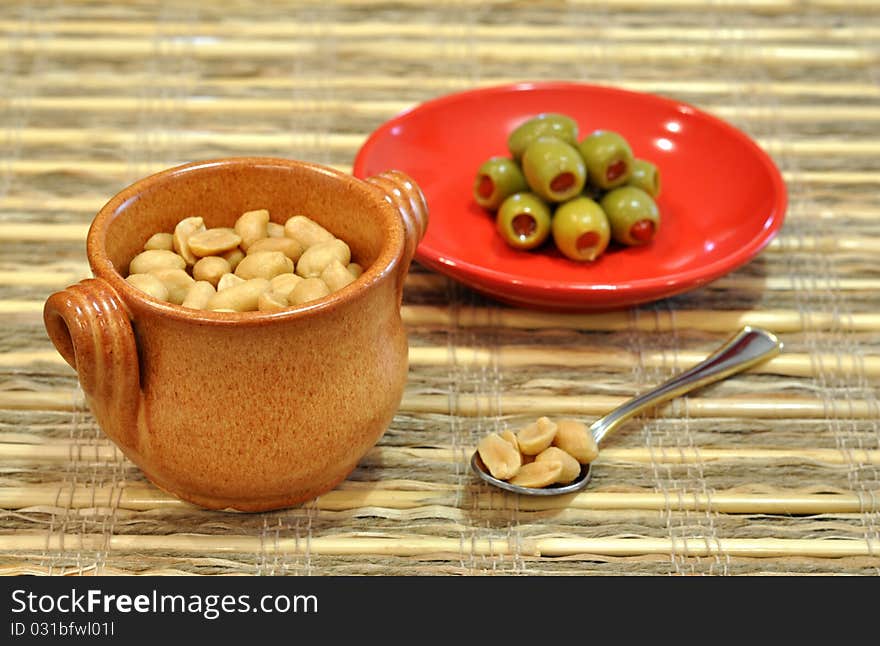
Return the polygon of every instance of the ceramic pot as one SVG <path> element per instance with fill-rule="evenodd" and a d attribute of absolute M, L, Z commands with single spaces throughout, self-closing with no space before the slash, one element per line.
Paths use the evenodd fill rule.
<path fill-rule="evenodd" d="M 314 498 L 342 482 L 387 429 L 401 401 L 408 373 L 408 343 L 400 312 L 404 278 L 427 223 L 427 207 L 418 185 L 397 170 L 363 180 L 311 163 L 271 158 L 231 158 L 194 163 L 164 171 L 135 183 L 112 198 L 96 216 L 87 236 L 87 255 L 94 277 L 51 295 L 43 308 L 47 332 L 61 355 L 76 370 L 89 407 L 101 428 L 155 485 L 202 507 L 255 511 L 282 508 Z M 353 259 L 365 267 L 363 275 L 350 285 L 317 301 L 279 312 L 226 313 L 195 310 L 155 300 L 123 280 L 129 263 L 153 233 L 171 230 L 180 219 L 200 214 L 208 227 L 229 226 L 245 211 L 266 208 L 278 224 L 295 214 L 308 215 L 350 245 Z"/>

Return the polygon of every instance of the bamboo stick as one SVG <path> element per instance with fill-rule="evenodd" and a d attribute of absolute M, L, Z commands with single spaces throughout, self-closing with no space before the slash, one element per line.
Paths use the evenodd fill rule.
<path fill-rule="evenodd" d="M 207 37 L 240 39 L 249 38 L 313 38 L 317 29 L 323 37 L 348 38 L 455 38 L 464 35 L 484 40 L 501 38 L 530 41 L 544 41 L 555 39 L 602 37 L 611 41 L 667 40 L 669 35 L 668 29 L 640 25 L 636 28 L 610 25 L 594 26 L 588 23 L 575 25 L 566 24 L 546 25 L 534 23 L 527 26 L 520 24 L 467 25 L 426 22 L 398 23 L 377 22 L 337 23 L 282 20 L 266 22 L 238 20 L 232 22 L 184 22 L 162 21 L 160 25 L 153 22 L 122 20 L 103 21 L 85 20 L 40 21 L 39 32 L 94 36 L 100 34 L 139 36 L 153 39 L 176 37 L 202 38 Z M 746 29 L 681 25 L 676 32 L 676 41 L 706 40 L 715 42 L 742 41 L 813 40 L 855 42 L 860 40 L 869 41 L 880 39 L 880 29 L 867 25 L 816 27 L 785 26 L 781 27 L 754 27 Z M 33 30 L 19 20 L 0 20 L 0 31 L 29 33 Z"/>
<path fill-rule="evenodd" d="M 652 369 L 667 369 L 671 366 L 691 367 L 706 357 L 705 353 L 683 350 L 675 352 L 643 352 L 638 355 L 623 351 L 610 351 L 599 348 L 579 348 L 556 346 L 544 346 L 537 348 L 526 346 L 501 346 L 494 348 L 463 346 L 412 346 L 409 350 L 409 364 L 414 367 L 460 366 L 475 369 L 490 367 L 513 369 L 538 366 L 578 368 L 602 368 L 607 370 L 629 371 L 636 365 Z M 825 375 L 858 373 L 868 377 L 880 377 L 880 357 L 871 355 L 831 354 L 807 354 L 786 352 L 751 369 L 754 374 L 772 374 L 799 377 L 811 377 L 820 372 Z M 42 363 L 68 368 L 66 363 L 56 350 L 11 351 L 0 353 L 0 368 L 20 368 Z"/>
<path fill-rule="evenodd" d="M 209 90 L 242 91 L 255 88 L 263 88 L 287 90 L 296 89 L 345 90 L 408 89 L 420 88 L 425 92 L 443 92 L 474 87 L 484 87 L 521 82 L 520 76 L 504 76 L 482 77 L 476 80 L 436 75 L 416 79 L 404 76 L 372 75 L 367 74 L 355 76 L 340 74 L 332 77 L 277 76 L 217 77 L 199 79 L 199 87 Z M 637 91 L 681 94 L 722 95 L 726 97 L 735 94 L 778 96 L 818 96 L 862 99 L 880 96 L 880 88 L 875 84 L 844 80 L 804 82 L 780 79 L 769 82 L 758 81 L 694 79 L 684 80 L 665 79 L 661 80 L 591 77 L 590 82 L 599 85 L 612 85 Z M 133 73 L 129 75 L 95 74 L 84 71 L 75 75 L 54 74 L 50 71 L 38 77 L 27 76 L 16 79 L 16 85 L 23 88 L 42 87 L 47 83 L 58 88 L 73 88 L 80 90 L 94 88 L 110 88 L 116 92 L 123 88 L 140 88 L 147 84 L 155 88 L 189 88 L 193 80 L 187 77 L 158 77 L 154 75 Z"/>
<path fill-rule="evenodd" d="M 601 416 L 625 402 L 625 398 L 593 396 L 526 395 L 458 394 L 451 406 L 448 395 L 404 395 L 400 410 L 412 413 L 450 414 L 469 417 L 502 414 L 526 414 L 556 416 Z M 849 419 L 874 419 L 880 415 L 877 406 L 867 401 L 828 401 L 817 399 L 764 396 L 760 398 L 736 398 L 724 399 L 692 398 L 688 400 L 688 416 L 692 418 L 732 417 L 743 419 L 791 419 L 806 418 L 831 419 L 842 417 Z M 675 402 L 656 409 L 660 415 L 676 406 Z"/>
<path fill-rule="evenodd" d="M 545 42 L 539 47 L 517 47 L 517 41 L 504 42 L 475 40 L 454 42 L 415 38 L 408 40 L 403 48 L 398 40 L 338 40 L 334 48 L 335 55 L 342 57 L 372 57 L 384 59 L 390 56 L 399 61 L 435 60 L 439 57 L 448 60 L 477 57 L 483 61 L 528 62 L 569 62 L 574 59 L 589 61 L 613 60 L 619 64 L 678 62 L 685 56 L 694 63 L 726 61 L 734 64 L 789 65 L 794 63 L 848 66 L 876 65 L 878 57 L 871 49 L 852 46 L 798 45 L 761 45 L 745 48 L 729 48 L 713 43 L 706 44 L 690 42 L 683 46 L 673 43 L 645 43 L 636 48 L 626 43 L 603 42 L 602 48 L 585 48 L 579 43 Z M 45 39 L 26 36 L 0 41 L 0 53 L 26 55 L 63 56 L 67 58 L 143 58 L 184 53 L 191 58 L 209 60 L 273 59 L 295 57 L 304 58 L 325 52 L 318 41 L 270 40 L 196 39 L 160 42 L 148 39 L 100 37 L 84 38 L 56 37 Z"/>
<path fill-rule="evenodd" d="M 657 311 L 634 317 L 630 311 L 620 311 L 596 313 L 553 313 L 514 308 L 469 307 L 450 311 L 447 307 L 403 305 L 402 312 L 405 323 L 410 326 L 479 327 L 530 329 L 572 329 L 602 331 L 625 331 L 668 332 L 677 329 L 690 329 L 718 333 L 729 333 L 746 325 L 762 327 L 780 334 L 808 329 L 830 329 L 873 331 L 880 329 L 880 314 L 856 313 L 840 316 L 830 312 L 800 312 L 789 310 L 699 310 Z M 0 301 L 0 313 L 4 302 Z"/>
<path fill-rule="evenodd" d="M 354 154 L 365 141 L 365 135 L 345 133 L 324 133 L 317 138 L 314 133 L 289 131 L 264 133 L 183 131 L 162 130 L 149 132 L 150 142 L 155 145 L 174 143 L 189 145 L 207 145 L 255 151 L 290 146 L 347 152 Z M 131 146 L 142 140 L 144 133 L 127 130 L 84 128 L 25 128 L 15 131 L 16 143 L 31 146 L 62 145 L 67 146 L 84 145 L 98 145 Z M 756 142 L 772 154 L 788 154 L 806 157 L 826 157 L 830 155 L 845 155 L 849 157 L 876 157 L 880 152 L 880 140 L 832 141 L 825 139 L 804 139 L 796 141 L 760 137 Z"/>
<path fill-rule="evenodd" d="M 572 556 L 583 555 L 634 556 L 642 555 L 723 556 L 763 558 L 794 556 L 820 558 L 838 558 L 852 556 L 873 556 L 880 551 L 880 541 L 859 539 L 710 538 L 701 536 L 675 538 L 651 538 L 519 537 L 513 542 L 503 534 L 493 538 L 472 538 L 428 536 L 398 534 L 391 536 L 330 535 L 272 539 L 271 552 L 277 553 L 343 556 L 347 555 L 408 556 L 448 555 L 457 559 L 462 554 L 490 556 Z M 266 549 L 262 537 L 197 534 L 141 535 L 117 534 L 41 534 L 19 533 L 12 536 L 0 536 L 0 551 L 63 551 L 70 550 L 111 551 L 115 553 L 145 552 L 217 554 L 222 553 L 260 553 Z"/>
<path fill-rule="evenodd" d="M 547 497 L 519 496 L 478 484 L 463 504 L 486 509 L 517 509 L 523 511 L 537 511 L 559 509 L 662 511 L 668 509 L 680 511 L 711 511 L 719 513 L 778 514 L 871 513 L 880 510 L 880 503 L 876 496 L 858 495 L 854 493 L 811 494 L 788 491 L 765 493 L 750 493 L 714 491 L 709 495 L 697 492 L 619 492 L 587 491 L 563 496 Z M 71 509 L 86 509 L 98 507 L 111 507 L 136 511 L 146 511 L 172 508 L 191 509 L 195 507 L 155 487 L 121 482 L 118 486 L 70 486 L 64 483 L 52 484 L 35 484 L 24 487 L 0 487 L 0 507 L 7 509 L 24 509 L 62 504 Z M 365 488 L 361 489 L 335 489 L 319 497 L 310 504 L 320 511 L 342 511 L 366 508 L 412 509 L 430 505 L 455 505 L 456 491 L 410 491 Z"/>
<path fill-rule="evenodd" d="M 667 447 L 608 447 L 602 449 L 601 463 L 696 464 L 706 464 L 716 462 L 747 462 L 751 461 L 794 464 L 820 464 L 828 466 L 880 465 L 880 449 L 829 449 L 802 447 L 795 448 L 697 447 Z M 60 440 L 52 443 L 22 443 L 0 442 L 0 459 L 5 463 L 53 464 L 75 462 L 79 464 L 111 463 L 126 460 L 121 452 L 108 441 L 100 444 Z M 384 465 L 406 464 L 416 460 L 451 463 L 461 461 L 462 451 L 442 446 L 429 448 L 387 447 L 380 446 L 372 449 L 364 458 L 369 462 L 380 461 Z M 388 482 L 368 483 L 370 487 L 389 488 Z"/>
<path fill-rule="evenodd" d="M 449 395 L 429 395 L 405 394 L 400 406 L 402 412 L 425 414 L 450 414 L 469 417 L 491 415 L 529 414 L 554 416 L 565 415 L 600 416 L 625 402 L 627 398 L 592 395 L 571 396 L 553 395 L 535 395 L 475 394 L 459 393 L 451 403 Z M 688 400 L 688 417 L 696 418 L 732 417 L 750 419 L 791 419 L 804 418 L 833 419 L 840 416 L 849 419 L 873 419 L 880 413 L 872 402 L 862 400 L 848 401 L 829 401 L 809 398 L 766 395 L 762 397 L 712 398 L 695 397 Z M 17 410 L 48 410 L 67 411 L 81 408 L 77 390 L 49 390 L 45 391 L 0 391 L 0 409 Z M 671 412 L 677 406 L 675 402 L 657 408 L 657 413 Z"/>
<path fill-rule="evenodd" d="M 90 174 L 123 179 L 131 179 L 132 172 L 140 176 L 156 172 L 185 161 L 181 160 L 174 162 L 150 162 L 131 164 L 121 161 L 48 159 L 0 159 L 0 165 L 9 172 L 25 175 L 35 175 L 51 173 Z M 782 176 L 786 181 L 804 184 L 837 185 L 867 185 L 880 184 L 880 172 L 870 171 L 799 171 L 795 172 L 783 172 Z M 341 172 L 351 174 L 352 166 L 348 164 L 324 164 Z M 834 242 L 830 239 L 826 244 L 833 248 Z"/>
<path fill-rule="evenodd" d="M 766 248 L 765 252 L 808 252 L 819 251 L 829 253 L 839 251 L 874 253 L 880 252 L 880 237 L 857 236 L 859 237 L 836 236 L 831 238 L 797 237 L 778 236 L 772 240 Z M 57 224 L 0 222 L 0 241 L 85 241 L 90 225 L 73 223 Z M 750 278 L 746 277 L 723 277 L 719 279 L 730 284 L 748 283 L 754 289 L 764 284 L 772 284 L 784 289 L 786 278 L 780 277 Z M 870 175 L 880 184 L 880 173 Z"/>
<path fill-rule="evenodd" d="M 127 112 L 139 112 L 146 108 L 201 114 L 288 114 L 292 112 L 356 114 L 381 118 L 389 118 L 416 105 L 411 101 L 389 100 L 360 100 L 353 102 L 349 99 L 309 99 L 262 97 L 258 98 L 226 97 L 209 98 L 184 96 L 153 100 L 137 96 L 36 96 L 23 98 L 0 99 L 0 109 L 10 109 L 18 106 L 27 107 L 28 111 L 52 111 Z M 863 121 L 872 122 L 880 120 L 880 107 L 872 105 L 841 105 L 837 104 L 817 105 L 721 105 L 706 104 L 698 107 L 725 118 L 755 121 L 817 122 L 838 121 Z"/>
<path fill-rule="evenodd" d="M 728 334 L 746 325 L 761 327 L 779 334 L 800 332 L 804 330 L 830 330 L 876 332 L 880 329 L 880 314 L 866 313 L 837 314 L 833 312 L 801 312 L 793 310 L 704 310 L 652 311 L 635 318 L 631 310 L 591 313 L 559 313 L 517 308 L 495 307 L 472 307 L 451 309 L 445 306 L 403 305 L 400 311 L 405 324 L 411 328 L 428 327 L 458 328 L 489 327 L 501 329 L 573 329 L 585 331 L 643 331 L 658 333 L 687 329 L 720 334 Z M 38 322 L 41 318 L 44 301 L 7 299 L 0 301 L 0 320 L 9 320 Z"/>

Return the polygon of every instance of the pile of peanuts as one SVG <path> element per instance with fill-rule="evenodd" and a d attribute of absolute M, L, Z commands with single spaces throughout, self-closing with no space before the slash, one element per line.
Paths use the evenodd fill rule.
<path fill-rule="evenodd" d="M 521 486 L 541 488 L 556 484 L 562 485 L 570 483 L 580 475 L 581 465 L 588 464 L 598 456 L 598 446 L 591 432 L 583 423 L 570 419 L 562 419 L 555 422 L 546 417 L 542 417 L 515 433 L 507 429 L 499 433 L 492 433 L 482 438 L 477 449 L 481 459 L 493 477 Z"/>
<path fill-rule="evenodd" d="M 222 312 L 277 311 L 321 298 L 348 285 L 361 275 L 363 267 L 351 261 L 351 252 L 347 243 L 337 238 L 318 223 L 303 215 L 292 216 L 283 225 L 270 221 L 269 210 L 262 209 L 244 212 L 231 227 L 206 228 L 203 217 L 188 217 L 179 222 L 172 233 L 158 232 L 148 239 L 143 250 L 131 260 L 126 281 L 154 298 L 189 308 Z"/>

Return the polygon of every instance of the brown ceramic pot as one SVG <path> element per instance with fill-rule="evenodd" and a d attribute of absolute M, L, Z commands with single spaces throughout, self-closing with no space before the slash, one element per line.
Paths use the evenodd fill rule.
<path fill-rule="evenodd" d="M 427 224 L 427 208 L 420 190 L 403 172 L 391 171 L 364 181 L 315 164 L 272 158 L 234 158 L 189 164 L 145 178 L 117 194 L 95 217 L 87 238 L 87 257 L 94 276 L 49 297 L 44 308 L 44 325 L 63 358 L 75 368 L 92 413 L 105 432 L 158 487 L 203 507 L 256 511 L 290 506 L 325 493 L 343 480 L 384 433 L 401 402 L 408 371 L 408 344 L 400 313 L 404 277 Z M 170 231 L 181 218 L 200 214 L 208 227 L 231 225 L 242 212 L 266 207 L 279 224 L 294 214 L 307 214 L 350 245 L 353 258 L 368 269 L 356 282 L 320 300 L 283 312 L 220 313 L 194 310 L 154 300 L 123 280 L 128 264 L 154 232 Z"/>

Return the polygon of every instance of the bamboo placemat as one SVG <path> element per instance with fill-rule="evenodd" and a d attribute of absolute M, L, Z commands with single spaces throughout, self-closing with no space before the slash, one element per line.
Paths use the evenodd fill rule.
<path fill-rule="evenodd" d="M 9 574 L 715 574 L 879 574 L 880 559 L 880 430 L 876 389 L 880 372 L 880 274 L 875 263 L 880 246 L 880 14 L 876 0 L 584 0 L 568 2 L 298 2 L 225 0 L 195 9 L 154 1 L 33 0 L 0 7 L 2 157 L 0 164 L 0 565 Z M 251 153 L 305 159 L 349 170 L 356 150 L 372 130 L 402 109 L 451 91 L 512 80 L 581 80 L 652 92 L 693 103 L 744 129 L 774 157 L 788 184 L 790 203 L 785 226 L 776 240 L 757 260 L 700 290 L 624 312 L 583 315 L 542 314 L 500 305 L 418 266 L 407 280 L 403 315 L 411 338 L 411 376 L 401 408 L 386 436 L 338 489 L 298 508 L 263 514 L 208 513 L 159 492 L 106 440 L 85 408 L 75 376 L 48 342 L 40 318 L 47 294 L 88 275 L 83 237 L 94 212 L 123 186 L 150 172 L 194 159 Z M 470 474 L 467 462 L 476 440 L 489 430 L 517 426 L 542 414 L 593 417 L 697 361 L 745 322 L 766 327 L 782 336 L 787 352 L 765 365 L 633 421 L 607 442 L 589 490 L 567 499 L 528 500 L 488 488 Z"/>

